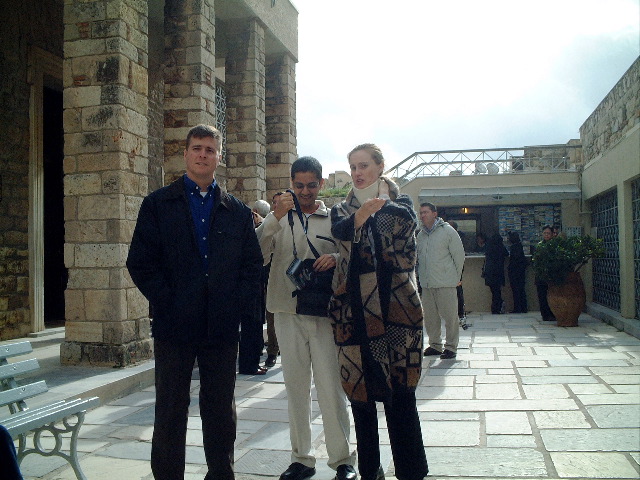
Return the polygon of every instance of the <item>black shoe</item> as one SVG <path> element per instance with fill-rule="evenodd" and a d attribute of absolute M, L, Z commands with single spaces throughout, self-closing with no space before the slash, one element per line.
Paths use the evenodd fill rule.
<path fill-rule="evenodd" d="M 361 477 L 361 480 L 385 480 L 384 470 L 383 470 L 382 466 L 380 466 L 375 476 L 370 477 L 365 479 L 365 477 Z"/>
<path fill-rule="evenodd" d="M 280 480 L 303 480 L 316 474 L 316 469 L 312 467 L 308 467 L 298 462 L 295 462 L 290 465 L 286 471 L 281 474 Z"/>
<path fill-rule="evenodd" d="M 443 353 L 431 347 L 428 347 L 424 352 L 424 356 L 431 356 L 440 355 Z"/>
<path fill-rule="evenodd" d="M 334 480 L 357 480 L 358 476 L 353 466 L 348 464 L 344 464 L 338 466 L 336 470 L 336 475 Z"/>
<path fill-rule="evenodd" d="M 277 357 L 276 355 L 268 355 L 264 365 L 266 368 L 270 368 L 274 366 L 275 366 Z"/>
<path fill-rule="evenodd" d="M 455 359 L 456 357 L 456 352 L 451 351 L 447 349 L 445 349 L 443 353 L 440 356 L 441 359 Z"/>

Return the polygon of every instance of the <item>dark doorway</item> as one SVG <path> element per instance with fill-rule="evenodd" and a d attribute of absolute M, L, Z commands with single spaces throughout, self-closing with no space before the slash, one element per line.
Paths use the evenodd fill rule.
<path fill-rule="evenodd" d="M 64 198 L 63 183 L 63 111 L 62 92 L 45 87 L 43 97 L 43 161 L 44 183 L 44 210 L 43 214 L 44 232 L 44 315 L 45 327 L 50 328 L 60 326 L 64 326 L 65 312 L 64 292 L 67 286 L 68 272 L 64 265 L 64 211 L 63 202 Z"/>

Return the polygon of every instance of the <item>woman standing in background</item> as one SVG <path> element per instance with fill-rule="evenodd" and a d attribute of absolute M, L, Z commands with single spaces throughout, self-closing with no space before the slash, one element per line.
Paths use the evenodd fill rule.
<path fill-rule="evenodd" d="M 503 300 L 501 294 L 501 288 L 505 285 L 504 264 L 505 259 L 509 254 L 500 235 L 496 233 L 489 238 L 486 243 L 485 262 L 483 270 L 483 275 L 485 279 L 485 285 L 489 286 L 492 294 L 491 313 L 496 314 L 504 313 L 503 308 Z"/>
<path fill-rule="evenodd" d="M 510 243 L 509 254 L 508 275 L 513 297 L 513 313 L 527 313 L 528 309 L 525 286 L 525 279 L 528 262 L 525 256 L 519 234 L 516 232 L 508 232 L 508 239 Z"/>

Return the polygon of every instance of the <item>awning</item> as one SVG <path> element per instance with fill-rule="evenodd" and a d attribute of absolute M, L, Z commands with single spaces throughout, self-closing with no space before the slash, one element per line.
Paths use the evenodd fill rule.
<path fill-rule="evenodd" d="M 430 202 L 438 206 L 470 206 L 495 205 L 542 204 L 560 203 L 562 200 L 579 199 L 581 195 L 580 188 L 576 185 L 539 185 L 533 186 L 492 187 L 482 188 L 454 188 L 442 189 L 424 188 L 419 191 L 419 202 Z"/>

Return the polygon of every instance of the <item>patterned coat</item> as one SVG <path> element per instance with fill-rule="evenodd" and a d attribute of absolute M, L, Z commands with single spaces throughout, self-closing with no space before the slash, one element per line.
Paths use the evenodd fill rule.
<path fill-rule="evenodd" d="M 333 236 L 339 243 L 339 260 L 334 278 L 334 293 L 329 308 L 339 360 L 342 385 L 350 401 L 362 402 L 390 400 L 392 388 L 416 389 L 421 373 L 423 337 L 423 314 L 415 280 L 416 244 L 417 218 L 408 195 L 398 195 L 398 187 L 391 180 L 384 179 L 389 185 L 391 199 L 356 232 L 354 226 L 354 215 L 360 206 L 352 190 L 343 202 L 333 207 L 331 214 Z"/>

